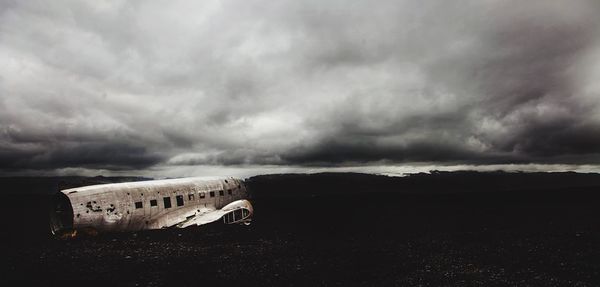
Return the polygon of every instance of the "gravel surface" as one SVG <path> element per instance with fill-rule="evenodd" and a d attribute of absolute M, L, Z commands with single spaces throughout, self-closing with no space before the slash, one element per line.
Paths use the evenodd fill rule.
<path fill-rule="evenodd" d="M 516 193 L 463 194 L 451 195 L 414 195 L 357 193 L 350 196 L 296 197 L 279 198 L 258 196 L 254 200 L 256 221 L 250 226 L 228 226 L 213 224 L 196 228 L 107 234 L 70 240 L 56 240 L 27 230 L 27 221 L 7 231 L 2 249 L 4 265 L 0 278 L 0 286 L 234 286 L 347 286 L 351 285 L 374 286 L 600 286 L 600 211 L 597 207 L 600 198 L 596 189 L 586 190 L 524 191 Z M 18 210 L 13 212 L 12 220 L 18 220 Z"/>

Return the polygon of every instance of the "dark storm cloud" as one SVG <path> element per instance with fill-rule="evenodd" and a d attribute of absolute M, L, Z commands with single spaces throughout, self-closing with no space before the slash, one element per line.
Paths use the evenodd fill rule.
<path fill-rule="evenodd" d="M 425 97 L 437 98 L 435 87 L 457 95 L 453 109 L 442 112 L 432 110 L 413 116 L 396 119 L 366 129 L 360 126 L 381 114 L 358 118 L 351 107 L 342 110 L 350 114 L 339 119 L 343 123 L 338 130 L 316 144 L 300 150 L 292 159 L 313 162 L 328 161 L 337 162 L 352 161 L 367 162 L 373 160 L 474 162 L 479 163 L 548 162 L 588 163 L 598 161 L 600 124 L 594 118 L 597 112 L 597 101 L 584 103 L 581 98 L 582 90 L 572 74 L 582 58 L 598 40 L 593 19 L 584 17 L 574 20 L 558 19 L 549 14 L 533 15 L 523 12 L 521 17 L 501 13 L 502 17 L 488 19 L 482 31 L 470 30 L 467 36 L 474 38 L 475 44 L 461 52 L 441 52 L 438 59 L 424 65 L 427 87 L 415 94 Z M 400 141 L 392 144 L 380 144 L 381 139 L 390 134 L 401 135 Z M 403 140 L 416 133 L 425 136 L 408 144 Z M 473 144 L 480 143 L 486 147 L 480 151 L 469 146 L 469 138 Z M 491 129 L 480 125 L 493 122 Z M 384 117 L 390 118 L 390 114 L 382 110 Z"/>
<path fill-rule="evenodd" d="M 63 167 L 104 168 L 113 169 L 136 169 L 145 168 L 156 164 L 164 160 L 160 155 L 152 154 L 147 151 L 145 147 L 141 146 L 134 146 L 116 143 L 112 144 L 100 143 L 86 143 L 64 144 L 64 143 L 59 146 L 44 146 L 42 150 L 36 152 L 31 150 L 26 152 L 12 151 L 17 153 L 0 154 L 0 158 L 5 168 L 40 169 Z"/>
<path fill-rule="evenodd" d="M 347 165 L 428 162 L 444 164 L 551 163 L 600 164 L 600 86 L 596 83 L 600 73 L 599 5 L 594 1 L 377 1 L 276 1 L 139 2 L 135 1 L 83 3 L 69 1 L 58 3 L 6 1 L 0 9 L 0 166 L 3 170 L 76 168 L 135 169 L 189 165 Z"/>
<path fill-rule="evenodd" d="M 0 161 L 4 169 L 50 169 L 58 167 L 75 167 L 121 169 L 137 169 L 149 167 L 166 159 L 160 154 L 149 152 L 145 146 L 141 145 L 121 134 L 115 133 L 105 137 L 98 135 L 83 134 L 69 135 L 62 133 L 25 133 L 7 128 L 4 132 L 4 138 L 8 139 L 2 148 L 0 155 Z"/>

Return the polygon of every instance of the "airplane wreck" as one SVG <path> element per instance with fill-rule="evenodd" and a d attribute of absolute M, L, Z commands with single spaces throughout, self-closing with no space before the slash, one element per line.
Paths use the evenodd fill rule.
<path fill-rule="evenodd" d="M 242 180 L 233 178 L 210 180 L 199 178 L 171 179 L 95 185 L 62 190 L 54 196 L 50 213 L 50 231 L 55 235 L 61 237 L 73 237 L 78 233 L 94 234 L 99 232 L 128 231 L 169 228 L 184 228 L 196 225 L 201 225 L 221 220 L 225 224 L 250 224 L 254 209 L 248 199 L 248 191 Z"/>

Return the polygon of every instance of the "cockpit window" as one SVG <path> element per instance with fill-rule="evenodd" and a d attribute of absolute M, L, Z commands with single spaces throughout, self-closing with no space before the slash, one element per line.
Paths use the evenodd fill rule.
<path fill-rule="evenodd" d="M 249 210 L 244 208 L 242 208 L 231 211 L 223 216 L 224 223 L 229 224 L 240 222 L 248 218 L 250 214 Z"/>

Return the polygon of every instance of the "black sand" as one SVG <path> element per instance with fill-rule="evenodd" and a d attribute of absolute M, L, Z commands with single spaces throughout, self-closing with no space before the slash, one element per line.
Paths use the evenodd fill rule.
<path fill-rule="evenodd" d="M 252 226 L 225 226 L 217 224 L 182 230 L 166 230 L 102 235 L 65 241 L 52 239 L 45 234 L 44 194 L 23 192 L 5 196 L 5 201 L 14 203 L 4 209 L 5 223 L 1 285 L 70 286 L 229 286 L 237 285 L 284 286 L 597 286 L 600 282 L 600 176 L 573 174 L 438 173 L 399 179 L 352 174 L 286 175 L 257 177 L 250 180 L 255 208 L 255 220 Z M 2 179 L 13 190 L 24 188 L 31 179 Z M 38 179 L 39 189 L 56 184 L 56 179 Z M 63 185 L 80 184 L 88 179 L 60 179 Z"/>

